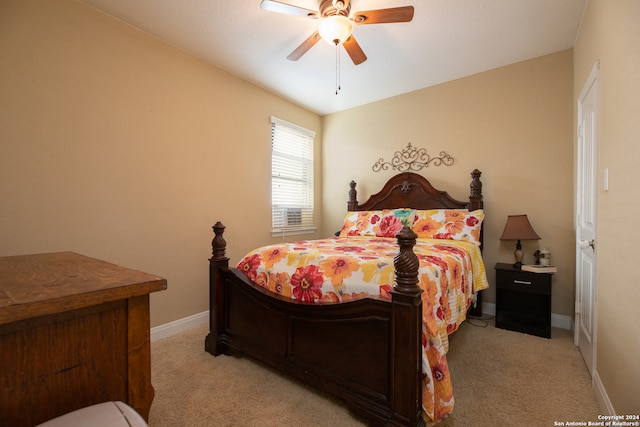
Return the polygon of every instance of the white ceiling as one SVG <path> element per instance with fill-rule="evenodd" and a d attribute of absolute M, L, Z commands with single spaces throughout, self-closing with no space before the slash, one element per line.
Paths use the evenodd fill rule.
<path fill-rule="evenodd" d="M 318 20 L 266 11 L 260 8 L 260 0 L 81 0 L 81 1 L 237 76 L 323 115 L 343 110 L 524 60 L 572 48 L 587 0 L 352 0 L 351 14 L 360 11 L 410 5 L 415 7 L 413 22 L 354 26 L 354 36 L 369 59 L 356 67 L 342 48 L 340 72 L 341 90 L 336 96 L 336 49 L 321 40 L 299 60 L 294 62 L 285 58 L 317 29 Z M 318 0 L 279 0 L 304 8 L 318 10 Z"/>

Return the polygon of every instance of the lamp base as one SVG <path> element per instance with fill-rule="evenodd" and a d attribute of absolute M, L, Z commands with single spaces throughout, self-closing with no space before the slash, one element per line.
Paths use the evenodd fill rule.
<path fill-rule="evenodd" d="M 516 269 L 521 269 L 522 265 L 522 262 L 524 254 L 522 250 L 521 240 L 518 240 L 516 244 L 516 248 L 514 252 L 514 256 L 516 261 L 512 266 Z"/>

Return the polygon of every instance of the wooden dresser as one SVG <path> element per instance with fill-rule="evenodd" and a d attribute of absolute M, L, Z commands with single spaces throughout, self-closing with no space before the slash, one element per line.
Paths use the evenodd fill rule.
<path fill-rule="evenodd" d="M 166 289 L 166 279 L 71 252 L 45 254 L 0 257 L 0 426 L 32 426 L 68 412 L 97 403 L 113 400 L 125 401 L 147 420 L 154 394 L 150 376 L 150 340 L 149 293 Z"/>

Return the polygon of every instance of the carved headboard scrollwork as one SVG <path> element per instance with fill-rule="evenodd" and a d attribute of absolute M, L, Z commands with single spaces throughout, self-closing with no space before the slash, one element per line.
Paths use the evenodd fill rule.
<path fill-rule="evenodd" d="M 410 190 L 411 192 L 411 188 L 413 184 L 407 180 L 404 180 L 400 186 L 400 191 L 403 193 L 409 193 Z"/>

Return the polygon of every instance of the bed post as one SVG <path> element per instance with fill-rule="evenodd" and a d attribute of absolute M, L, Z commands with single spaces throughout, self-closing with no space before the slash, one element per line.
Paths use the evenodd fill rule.
<path fill-rule="evenodd" d="M 357 197 L 357 192 L 355 188 L 356 186 L 356 182 L 352 180 L 349 185 L 350 186 L 348 202 L 348 210 L 349 212 L 357 210 L 356 209 L 358 204 Z"/>
<path fill-rule="evenodd" d="M 470 186 L 469 207 L 469 211 L 483 208 L 482 183 L 480 180 L 481 173 L 478 169 L 474 169 L 471 173 L 472 179 Z"/>
<path fill-rule="evenodd" d="M 482 183 L 480 180 L 481 173 L 478 169 L 474 169 L 471 173 L 472 180 L 470 184 L 469 206 L 468 210 L 471 211 L 483 208 Z M 469 314 L 473 316 L 480 317 L 482 316 L 482 296 L 481 292 L 477 292 L 475 303 L 469 310 Z M 482 251 L 483 245 L 483 226 L 480 231 L 480 248 Z"/>
<path fill-rule="evenodd" d="M 394 260 L 396 283 L 392 292 L 392 331 L 393 341 L 391 345 L 391 369 L 392 383 L 391 398 L 392 416 L 389 422 L 390 426 L 413 426 L 423 423 L 422 412 L 422 373 L 421 368 L 422 354 L 421 350 L 422 322 L 422 302 L 421 297 L 422 291 L 418 284 L 419 259 L 412 250 L 416 243 L 417 234 L 406 226 L 396 235 L 400 249 Z"/>
<path fill-rule="evenodd" d="M 225 351 L 217 340 L 225 330 L 224 319 L 224 287 L 222 283 L 221 270 L 228 269 L 229 258 L 226 255 L 226 241 L 223 236 L 225 226 L 219 221 L 212 227 L 215 235 L 212 241 L 212 256 L 210 259 L 210 268 L 209 272 L 210 282 L 210 331 L 205 340 L 205 350 L 210 353 L 217 356 Z"/>

